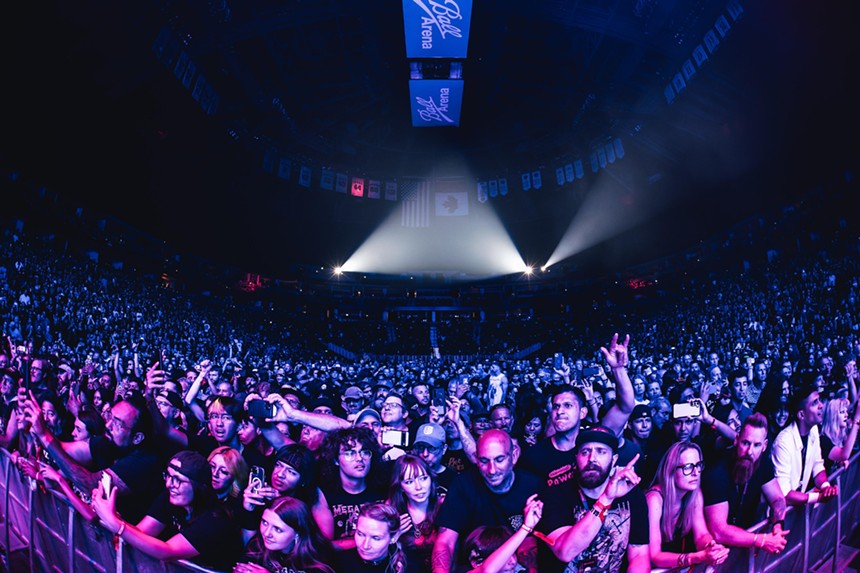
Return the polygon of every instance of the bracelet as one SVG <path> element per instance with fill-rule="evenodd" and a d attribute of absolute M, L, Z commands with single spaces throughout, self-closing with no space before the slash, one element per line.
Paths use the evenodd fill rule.
<path fill-rule="evenodd" d="M 760 547 L 758 543 L 758 540 L 759 534 L 754 534 L 753 546 L 758 549 Z"/>
<path fill-rule="evenodd" d="M 690 559 L 689 555 L 686 553 L 680 553 L 678 559 L 678 563 L 677 565 L 680 569 L 680 567 L 684 567 L 689 565 Z"/>
<path fill-rule="evenodd" d="M 520 529 L 524 530 L 528 534 L 529 534 L 533 533 L 534 529 L 528 526 L 524 523 L 523 522 Z"/>
<path fill-rule="evenodd" d="M 814 504 L 818 502 L 820 497 L 819 492 L 815 491 L 808 493 L 807 505 L 808 504 Z"/>
<path fill-rule="evenodd" d="M 120 526 L 115 535 L 115 537 L 120 538 L 122 535 L 126 526 L 126 522 L 122 521 L 120 522 Z"/>
<path fill-rule="evenodd" d="M 825 488 L 827 488 L 831 487 L 831 484 L 828 482 L 830 481 L 826 481 L 817 489 L 822 490 Z"/>

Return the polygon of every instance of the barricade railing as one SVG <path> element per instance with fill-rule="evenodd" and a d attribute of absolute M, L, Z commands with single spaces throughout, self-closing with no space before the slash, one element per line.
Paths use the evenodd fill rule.
<path fill-rule="evenodd" d="M 220 573 L 186 561 L 164 562 L 134 550 L 129 551 L 122 540 L 114 547 L 112 534 L 100 525 L 87 522 L 63 497 L 41 491 L 37 484 L 19 472 L 12 463 L 8 452 L 0 448 L 0 475 L 4 476 L 0 484 L 2 499 L 0 522 L 2 529 L 3 556 L 8 570 L 14 571 L 11 564 L 28 562 L 30 572 L 95 573 L 189 573 Z"/>
<path fill-rule="evenodd" d="M 186 573 L 192 571 L 200 573 L 219 573 L 187 561 L 164 562 L 137 551 L 127 551 L 122 540 L 114 547 L 112 535 L 100 525 L 86 522 L 63 497 L 41 493 L 37 485 L 15 468 L 7 451 L 0 449 L 0 465 L 2 505 L 2 543 L 7 570 L 15 552 L 20 560 L 25 552 L 30 571 L 52 571 L 74 573 Z M 673 573 L 683 571 L 717 573 L 725 572 L 772 573 L 806 571 L 832 557 L 832 572 L 836 572 L 841 545 L 855 531 L 860 515 L 860 468 L 857 463 L 860 453 L 851 458 L 848 468 L 836 471 L 829 480 L 838 485 L 839 493 L 836 501 L 798 508 L 790 507 L 786 513 L 785 529 L 790 531 L 785 551 L 777 555 L 733 547 L 726 561 L 718 567 L 698 565 L 692 567 L 652 570 L 662 573 Z M 748 530 L 753 532 L 765 529 L 769 524 L 765 520 Z"/>
<path fill-rule="evenodd" d="M 661 573 L 677 573 L 685 571 L 715 573 L 783 573 L 809 571 L 811 567 L 821 564 L 832 558 L 832 572 L 836 573 L 839 562 L 840 548 L 857 527 L 860 508 L 860 479 L 859 454 L 855 454 L 850 460 L 848 467 L 834 472 L 829 478 L 830 483 L 837 485 L 839 493 L 836 499 L 830 502 L 800 507 L 790 506 L 787 510 L 784 529 L 789 531 L 786 548 L 779 554 L 770 554 L 762 550 L 754 551 L 750 549 L 731 547 L 728 559 L 718 566 L 697 565 L 692 567 L 652 570 Z M 769 530 L 768 521 L 762 521 L 748 530 L 754 532 Z"/>

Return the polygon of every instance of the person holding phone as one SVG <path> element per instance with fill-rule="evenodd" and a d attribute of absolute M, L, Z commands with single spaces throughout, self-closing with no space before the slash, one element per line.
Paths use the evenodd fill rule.
<path fill-rule="evenodd" d="M 117 538 L 146 554 L 164 561 L 187 559 L 206 567 L 229 571 L 242 554 L 242 540 L 237 526 L 213 494 L 211 468 L 206 458 L 198 452 L 183 450 L 174 455 L 169 461 L 163 474 L 165 487 L 143 518 L 136 523 L 128 522 L 116 509 L 117 489 L 112 487 L 106 492 L 101 481 L 92 493 L 92 505 L 103 526 Z"/>

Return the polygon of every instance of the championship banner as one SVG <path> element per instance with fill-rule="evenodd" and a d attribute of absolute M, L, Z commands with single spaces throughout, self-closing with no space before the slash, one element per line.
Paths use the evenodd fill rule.
<path fill-rule="evenodd" d="M 410 94 L 410 104 L 413 127 L 422 127 L 459 126 L 463 92 L 463 80 L 409 80 Z"/>
<path fill-rule="evenodd" d="M 466 59 L 467 53 L 472 5 L 472 0 L 403 0 L 404 27 L 407 58 L 433 58 Z"/>

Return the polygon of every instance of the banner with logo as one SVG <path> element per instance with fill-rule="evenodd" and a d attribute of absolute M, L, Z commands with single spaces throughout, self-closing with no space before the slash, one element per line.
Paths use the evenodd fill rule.
<path fill-rule="evenodd" d="M 407 58 L 433 58 L 466 59 L 467 53 L 472 5 L 472 0 L 403 0 L 404 26 Z"/>
<path fill-rule="evenodd" d="M 463 92 L 463 80 L 409 80 L 410 94 L 410 106 L 412 114 L 412 127 L 434 127 L 447 126 L 454 127 L 459 126 Z"/>

